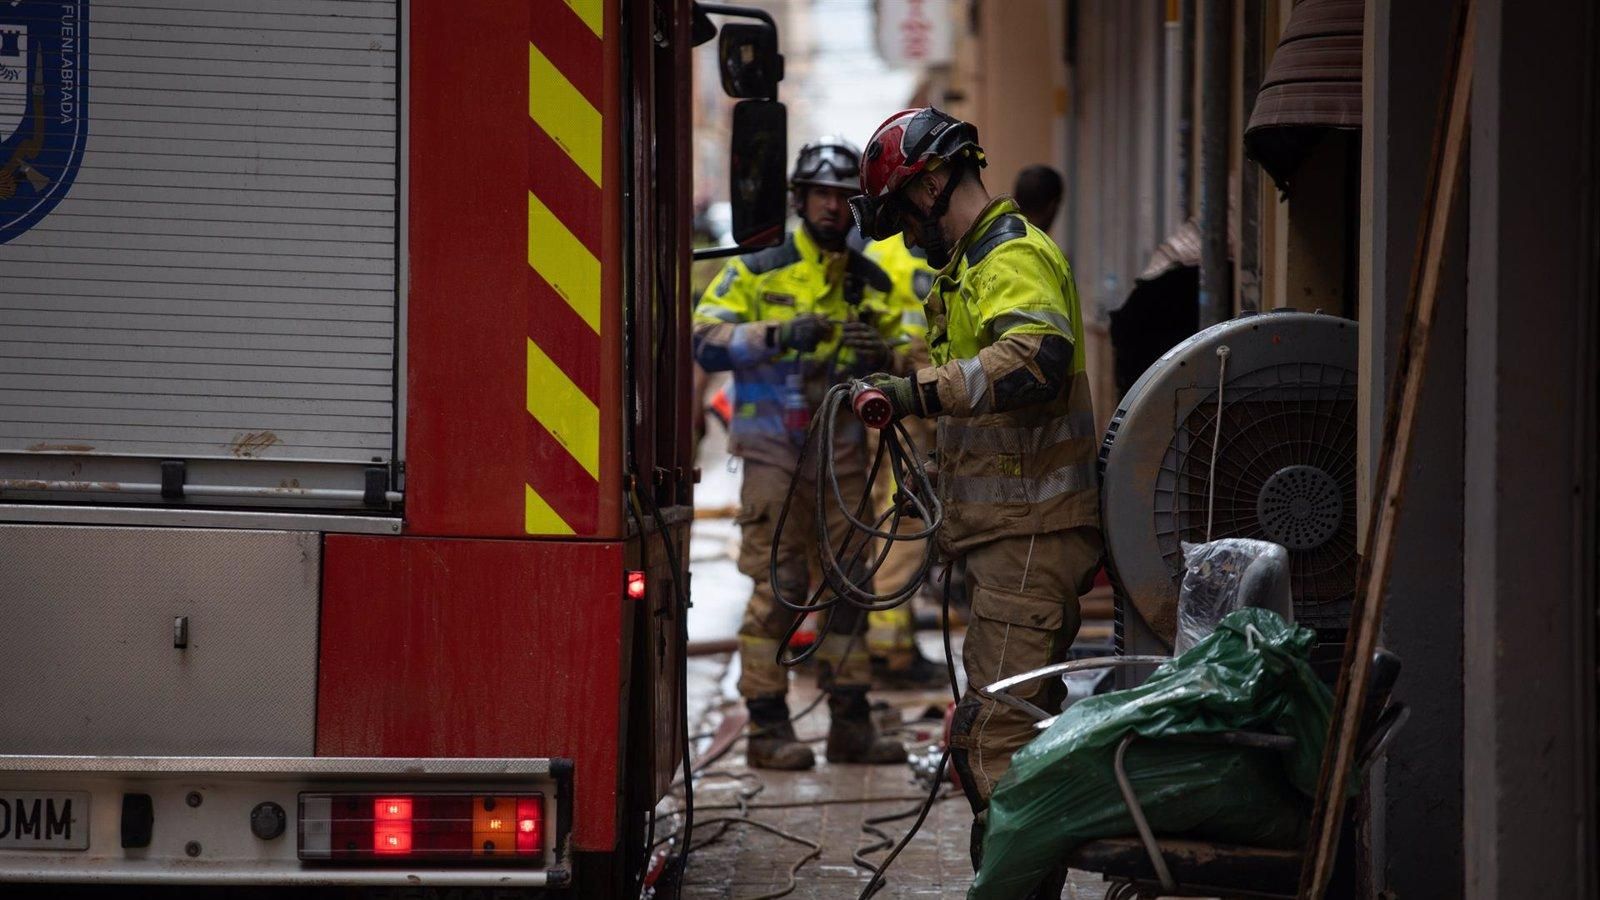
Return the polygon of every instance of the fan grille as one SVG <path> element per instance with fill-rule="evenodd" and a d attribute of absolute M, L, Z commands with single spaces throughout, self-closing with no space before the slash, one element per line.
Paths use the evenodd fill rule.
<path fill-rule="evenodd" d="M 1321 630 L 1343 630 L 1347 625 L 1355 584 L 1357 546 L 1355 534 L 1356 444 L 1356 376 L 1348 368 L 1314 363 L 1291 363 L 1249 371 L 1227 380 L 1217 456 L 1212 538 L 1245 537 L 1272 540 L 1288 547 L 1298 623 Z M 1158 546 L 1174 578 L 1182 571 L 1181 543 L 1207 540 L 1207 500 L 1217 416 L 1216 392 L 1212 390 L 1179 425 L 1163 459 L 1156 487 L 1155 512 Z"/>
<path fill-rule="evenodd" d="M 1292 550 L 1310 550 L 1322 545 L 1336 535 L 1342 516 L 1343 505 L 1338 484 L 1327 472 L 1314 466 L 1296 465 L 1279 470 L 1269 478 L 1258 497 L 1257 512 L 1265 534 L 1272 540 Z"/>

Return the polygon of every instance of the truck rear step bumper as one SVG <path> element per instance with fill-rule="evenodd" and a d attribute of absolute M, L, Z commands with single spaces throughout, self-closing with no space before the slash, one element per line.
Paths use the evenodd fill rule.
<path fill-rule="evenodd" d="M 0 755 L 0 801 L 17 792 L 90 794 L 88 849 L 11 849 L 0 839 L 0 882 L 46 882 L 152 884 L 533 887 L 565 885 L 570 873 L 571 763 L 565 759 L 534 758 L 145 757 Z M 301 861 L 298 854 L 298 796 L 302 791 L 543 791 L 547 805 L 544 866 L 506 865 L 435 865 L 407 869 L 403 861 L 379 866 L 338 866 Z M 123 794 L 148 794 L 154 816 L 148 848 L 122 848 Z M 250 829 L 251 811 L 262 803 L 275 803 L 285 811 L 288 825 L 279 837 L 263 840 Z"/>

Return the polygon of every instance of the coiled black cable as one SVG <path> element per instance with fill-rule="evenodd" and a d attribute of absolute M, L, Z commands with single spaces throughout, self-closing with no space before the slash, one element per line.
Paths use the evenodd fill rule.
<path fill-rule="evenodd" d="M 787 648 L 808 613 L 830 613 L 842 599 L 863 612 L 890 610 L 909 600 L 923 583 L 934 559 L 931 539 L 943 523 L 943 508 L 918 457 L 918 447 L 899 421 L 880 432 L 879 446 L 866 475 L 864 491 L 852 510 L 845 499 L 838 476 L 834 451 L 839 418 L 850 414 L 851 384 L 845 383 L 830 387 L 810 425 L 775 525 L 769 560 L 769 580 L 778 602 L 797 614 L 779 647 L 778 662 L 788 668 L 805 662 L 821 648 L 821 640 L 796 653 Z M 787 597 L 779 573 L 779 551 L 794 499 L 807 476 L 807 457 L 811 458 L 810 476 L 815 496 L 814 524 L 823 580 L 808 597 L 798 600 Z M 873 581 L 895 541 L 925 541 L 921 561 L 906 583 L 881 592 L 874 590 Z M 871 488 L 886 459 L 897 488 L 890 507 L 868 520 Z M 830 502 L 851 528 L 841 545 L 835 547 L 829 531 Z M 917 530 L 900 532 L 900 522 L 907 517 L 920 519 L 925 525 Z M 883 543 L 867 565 L 861 565 L 876 538 Z"/>

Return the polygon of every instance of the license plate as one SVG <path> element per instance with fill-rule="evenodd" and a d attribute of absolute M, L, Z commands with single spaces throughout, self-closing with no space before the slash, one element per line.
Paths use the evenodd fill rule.
<path fill-rule="evenodd" d="M 86 792 L 36 792 L 0 790 L 0 850 L 87 850 L 89 843 L 89 816 L 90 794 Z"/>

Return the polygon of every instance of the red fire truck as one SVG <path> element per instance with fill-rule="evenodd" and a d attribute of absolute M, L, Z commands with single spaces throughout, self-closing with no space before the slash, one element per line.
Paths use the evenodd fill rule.
<path fill-rule="evenodd" d="M 782 230 L 784 143 L 775 29 L 765 16 L 688 0 L 318 0 L 16 1 L 0 5 L 0 746 L 0 882 L 576 888 L 584 896 L 622 895 L 639 877 L 647 815 L 669 788 L 683 748 L 680 665 L 693 468 L 688 310 L 691 48 L 717 34 L 723 82 L 734 96 L 735 232 L 754 246 Z"/>

